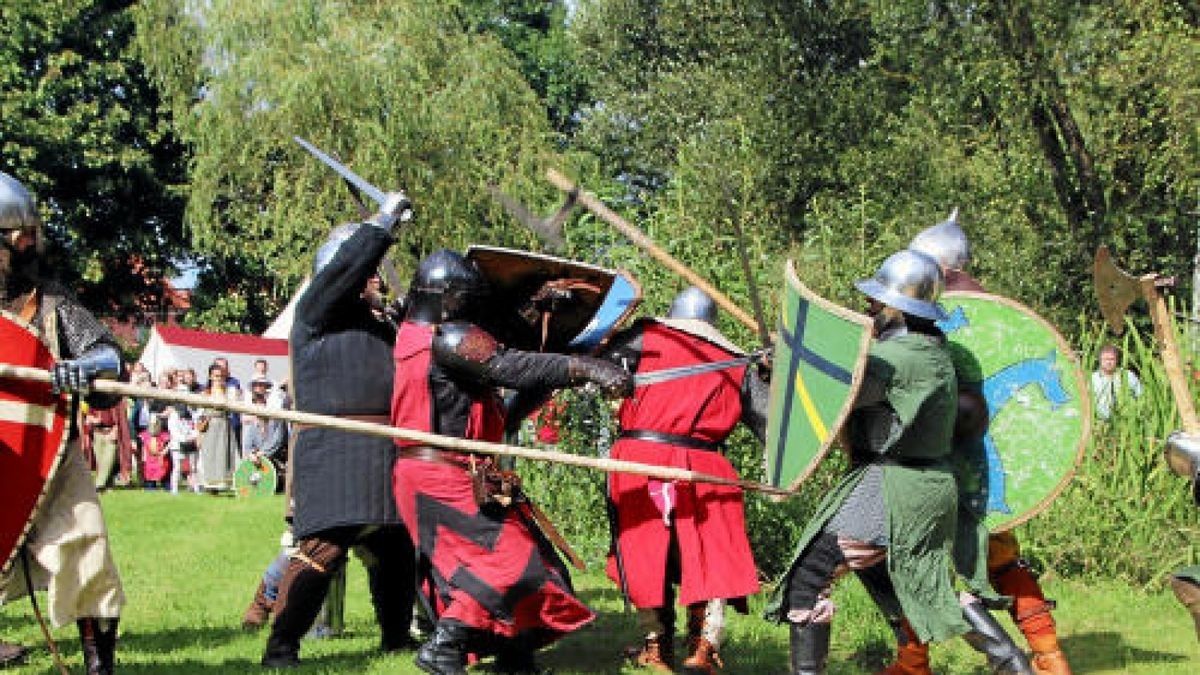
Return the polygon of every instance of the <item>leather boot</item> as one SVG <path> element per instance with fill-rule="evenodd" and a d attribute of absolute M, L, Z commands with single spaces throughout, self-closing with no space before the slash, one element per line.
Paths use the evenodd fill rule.
<path fill-rule="evenodd" d="M 1194 622 L 1198 639 L 1200 639 L 1200 586 L 1187 579 L 1175 576 L 1170 576 L 1170 585 L 1178 600 L 1190 613 Z"/>
<path fill-rule="evenodd" d="M 466 657 L 471 630 L 465 625 L 452 619 L 442 619 L 437 622 L 433 636 L 418 649 L 414 662 L 422 670 L 433 675 L 466 675 Z"/>
<path fill-rule="evenodd" d="M 805 626 L 790 624 L 790 655 L 791 675 L 824 675 L 827 663 L 831 632 L 831 624 L 825 623 L 811 623 Z"/>
<path fill-rule="evenodd" d="M 928 645 L 921 643 L 907 619 L 901 619 L 899 625 L 895 627 L 898 639 L 896 660 L 877 675 L 933 675 L 929 665 Z"/>
<path fill-rule="evenodd" d="M 1033 669 L 1024 652 L 1020 649 L 987 609 L 979 602 L 972 602 L 962 607 L 964 618 L 973 629 L 963 637 L 972 647 L 986 656 L 989 668 L 999 675 L 1033 675 Z"/>
<path fill-rule="evenodd" d="M 80 634 L 84 663 L 87 675 L 112 675 L 115 667 L 115 649 L 117 633 L 118 619 L 85 618 L 77 620 L 77 626 Z"/>
<path fill-rule="evenodd" d="M 657 672 L 670 673 L 674 672 L 672 664 L 674 659 L 673 635 L 665 632 L 652 632 L 645 636 L 643 644 L 640 648 L 634 647 L 627 650 L 627 654 L 636 666 L 650 669 Z"/>
<path fill-rule="evenodd" d="M 280 584 L 279 593 L 274 610 L 275 616 L 260 665 L 269 668 L 287 668 L 300 666 L 299 652 L 301 639 L 313 624 L 320 610 L 329 587 L 332 572 L 327 568 L 318 570 L 299 560 L 292 560 Z"/>
<path fill-rule="evenodd" d="M 535 658 L 535 654 L 538 648 L 547 643 L 546 636 L 537 630 L 526 630 L 514 638 L 501 640 L 493 667 L 494 671 L 511 675 L 541 675 L 552 672 L 538 664 Z"/>
<path fill-rule="evenodd" d="M 0 669 L 18 665 L 24 662 L 28 655 L 28 649 L 20 645 L 0 641 Z"/>
<path fill-rule="evenodd" d="M 688 606 L 686 647 L 687 655 L 681 665 L 683 672 L 692 675 L 713 675 L 724 665 L 718 652 L 717 646 L 704 637 L 710 602 L 692 603 Z M 722 603 L 719 611 L 723 612 L 724 608 Z"/>
<path fill-rule="evenodd" d="M 265 581 L 260 581 L 254 597 L 243 616 L 242 623 L 243 631 L 254 632 L 262 628 L 268 621 L 274 605 L 265 595 L 266 586 Z"/>
<path fill-rule="evenodd" d="M 1010 611 L 1013 620 L 1025 637 L 1033 652 L 1032 668 L 1039 675 L 1071 675 L 1069 664 L 1058 643 L 1055 623 L 1050 611 L 1054 606 L 1053 601 L 1047 600 L 1029 563 L 1020 557 L 1020 545 L 1011 532 L 990 535 L 989 539 L 988 556 L 988 573 L 993 586 L 1000 594 L 1012 597 L 1013 601 Z"/>

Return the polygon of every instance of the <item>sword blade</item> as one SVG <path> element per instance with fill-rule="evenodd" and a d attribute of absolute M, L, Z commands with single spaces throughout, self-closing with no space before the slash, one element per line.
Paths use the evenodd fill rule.
<path fill-rule="evenodd" d="M 663 369 L 644 373 L 638 373 L 633 376 L 635 386 L 639 386 L 660 383 L 706 373 L 743 366 L 753 362 L 758 358 L 755 354 L 737 358 L 714 362 Z"/>
<path fill-rule="evenodd" d="M 295 141 L 323 163 L 332 169 L 363 193 L 369 197 L 381 207 L 386 201 L 386 196 L 384 192 L 356 174 L 348 168 L 299 136 L 293 136 Z"/>

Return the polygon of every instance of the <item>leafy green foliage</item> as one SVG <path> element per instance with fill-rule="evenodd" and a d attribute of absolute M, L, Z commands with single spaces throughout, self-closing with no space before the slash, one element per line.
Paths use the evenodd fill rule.
<path fill-rule="evenodd" d="M 128 48 L 135 32 L 128 1 L 78 0 L 6 0 L 0 13 L 0 167 L 18 179 L 35 195 L 46 222 L 49 244 L 45 268 L 79 291 L 82 300 L 99 313 L 123 315 L 136 305 L 155 306 L 163 289 L 156 281 L 184 254 L 180 189 L 183 178 L 183 152 L 167 120 L 157 111 L 157 94 Z"/>
<path fill-rule="evenodd" d="M 141 52 L 166 93 L 180 133 L 192 149 L 187 220 L 195 253 L 209 263 L 201 305 L 214 308 L 218 297 L 236 294 L 246 304 L 241 329 L 261 329 L 308 270 L 312 252 L 333 224 L 359 217 L 338 177 L 291 141 L 293 134 L 305 137 L 384 190 L 404 188 L 416 204 L 417 221 L 400 232 L 396 258 L 400 269 L 410 269 L 416 258 L 438 247 L 461 248 L 472 242 L 529 246 L 533 236 L 509 223 L 490 220 L 496 212 L 483 187 L 515 173 L 533 174 L 549 150 L 552 136 L 543 107 L 521 75 L 513 55 L 493 37 L 468 30 L 445 3 L 334 3 L 267 0 L 206 2 L 199 17 L 187 14 L 175 1 L 159 0 L 140 7 Z"/>

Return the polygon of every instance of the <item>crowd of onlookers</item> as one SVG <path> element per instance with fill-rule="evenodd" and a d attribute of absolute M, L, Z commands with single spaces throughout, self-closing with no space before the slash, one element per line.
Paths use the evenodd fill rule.
<path fill-rule="evenodd" d="M 194 406 L 149 397 L 124 399 L 115 407 L 103 410 L 81 408 L 79 420 L 83 450 L 94 470 L 97 489 L 138 485 L 150 489 L 218 493 L 232 489 L 234 471 L 241 461 L 252 458 L 256 463 L 271 462 L 282 476 L 287 458 L 288 425 L 283 421 L 229 412 L 216 407 Z M 130 381 L 135 385 L 208 396 L 212 399 L 248 403 L 274 409 L 290 408 L 287 381 L 272 381 L 267 360 L 258 359 L 246 386 L 230 372 L 227 358 L 217 358 L 209 365 L 202 381 L 193 368 L 166 368 L 155 377 L 139 362 L 130 367 Z"/>

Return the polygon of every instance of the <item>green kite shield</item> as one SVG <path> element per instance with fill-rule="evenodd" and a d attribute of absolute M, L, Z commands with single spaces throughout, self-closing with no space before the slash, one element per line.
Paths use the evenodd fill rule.
<path fill-rule="evenodd" d="M 785 286 L 778 337 L 773 358 L 766 450 L 767 482 L 776 487 L 794 490 L 811 475 L 828 451 L 849 412 L 862 380 L 872 335 L 872 323 L 868 317 L 841 307 L 815 294 L 800 281 L 790 260 L 785 269 Z"/>
<path fill-rule="evenodd" d="M 1010 529 L 1043 511 L 1071 480 L 1083 456 L 1091 427 L 1091 401 L 1083 370 L 1075 352 L 1057 330 L 1034 311 L 1016 301 L 985 293 L 957 291 L 944 294 L 940 300 L 950 317 L 939 324 L 949 340 L 961 388 L 980 390 L 987 402 L 989 422 L 979 457 L 960 479 L 978 505 L 986 505 L 985 523 L 993 533 Z"/>

